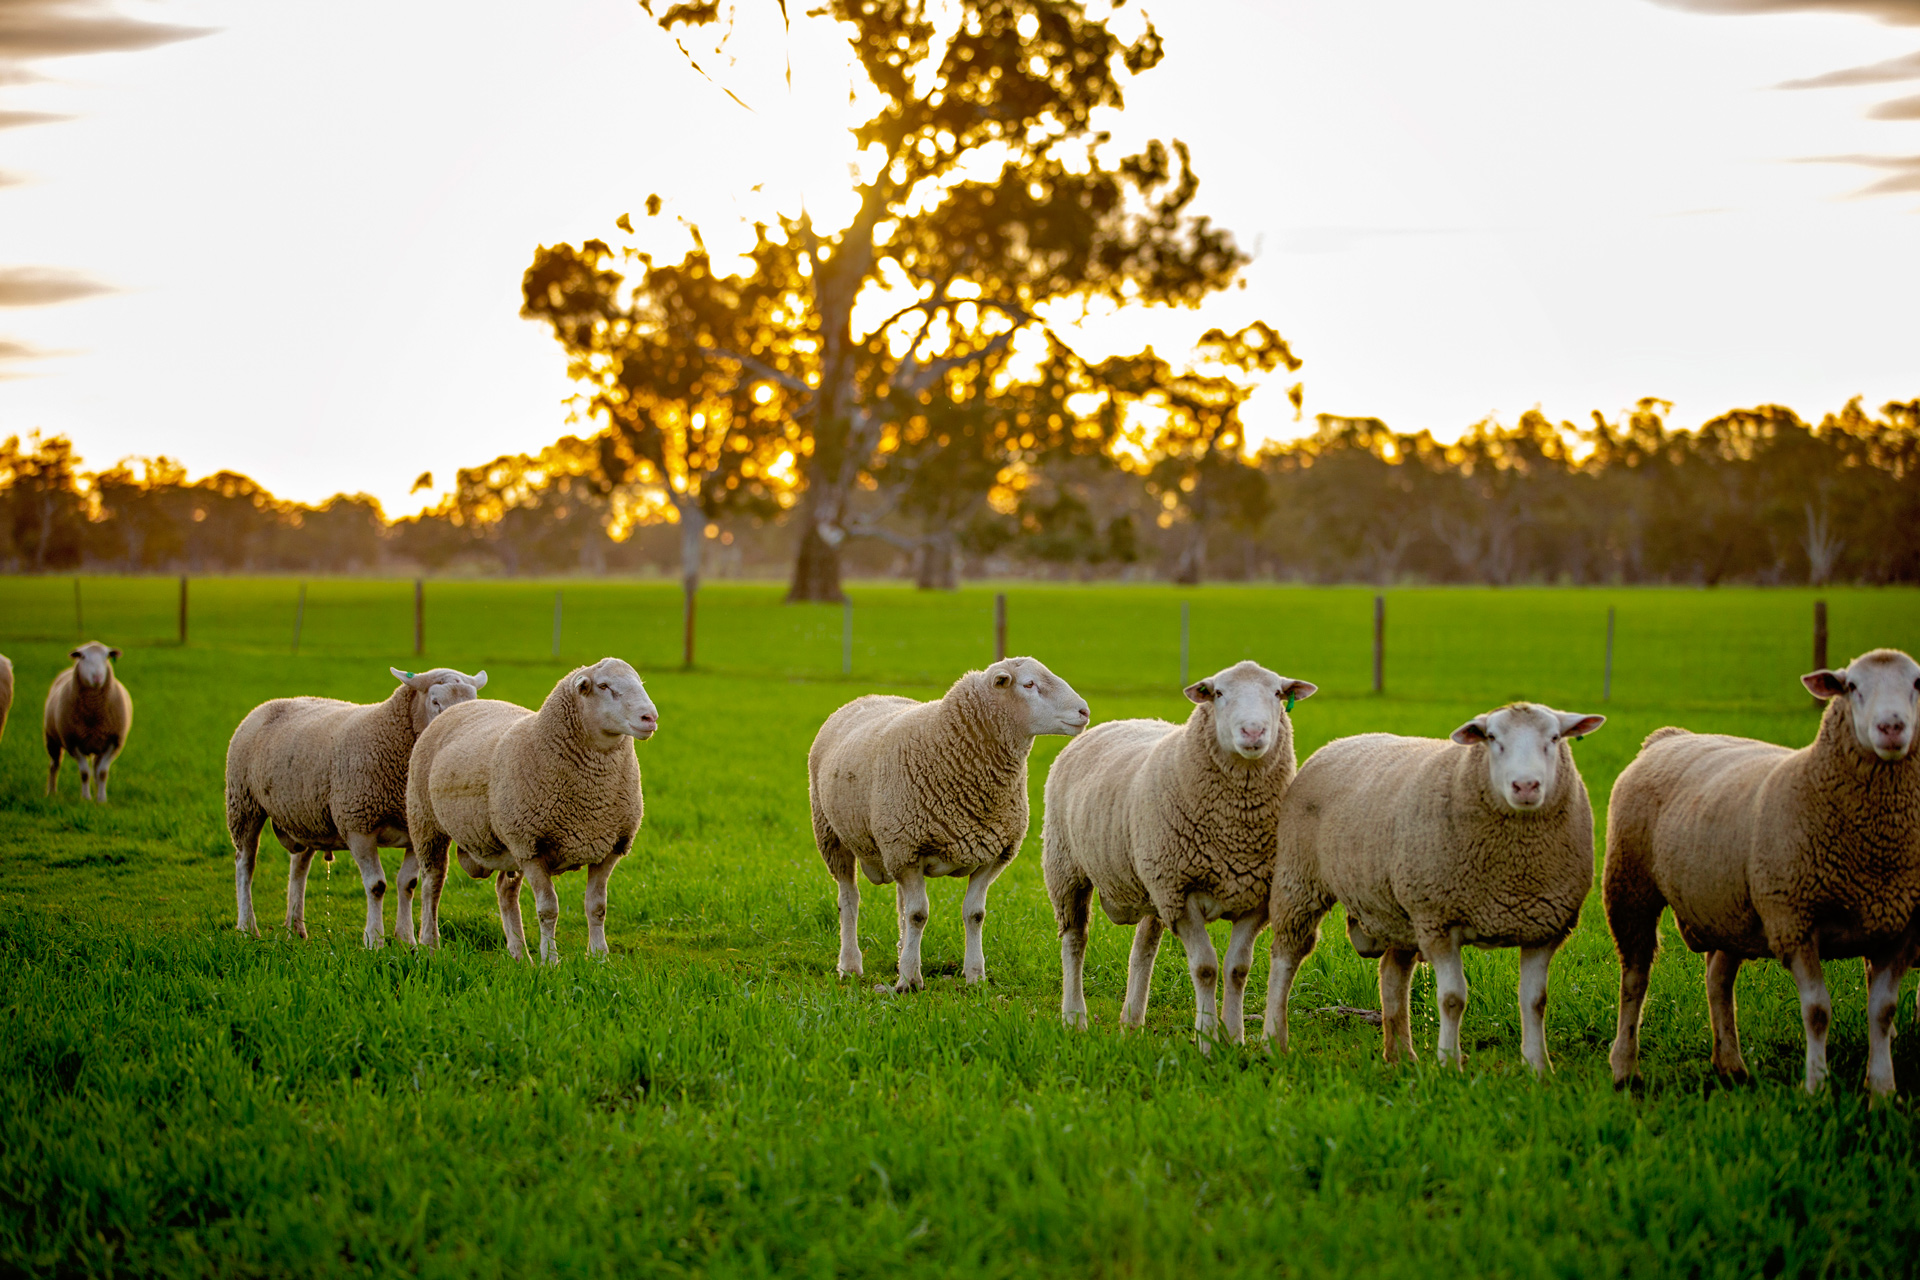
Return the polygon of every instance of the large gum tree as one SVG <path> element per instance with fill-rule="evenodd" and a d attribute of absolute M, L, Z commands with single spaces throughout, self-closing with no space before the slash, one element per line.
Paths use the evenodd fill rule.
<path fill-rule="evenodd" d="M 1018 346 L 1050 351 L 1061 341 L 1048 322 L 1092 305 L 1194 304 L 1231 283 L 1247 260 L 1229 234 L 1192 210 L 1199 184 L 1183 143 L 1152 141 L 1127 154 L 1101 125 L 1123 106 L 1128 84 L 1160 62 L 1162 40 L 1144 19 L 1130 40 L 1116 34 L 1118 7 L 1095 12 L 1075 0 L 827 0 L 800 20 L 832 23 L 844 37 L 872 114 L 851 130 L 863 158 L 851 217 L 841 226 L 820 226 L 805 207 L 784 211 L 747 256 L 753 265 L 726 286 L 756 304 L 747 316 L 693 318 L 671 338 L 696 355 L 716 392 L 778 396 L 800 431 L 800 537 L 788 599 L 800 602 L 840 600 L 840 547 L 862 527 L 858 500 L 905 399 L 932 409 L 991 390 L 980 370 Z M 685 50 L 689 41 L 723 47 L 734 32 L 785 21 L 788 7 L 687 3 L 658 8 L 641 4 Z M 692 316 L 679 297 L 691 282 L 688 273 L 652 270 L 635 282 L 629 305 L 663 316 Z"/>

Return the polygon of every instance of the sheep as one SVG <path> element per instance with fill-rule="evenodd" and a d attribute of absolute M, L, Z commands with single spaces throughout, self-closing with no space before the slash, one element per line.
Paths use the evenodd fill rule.
<path fill-rule="evenodd" d="M 318 697 L 280 698 L 258 705 L 241 722 L 230 739 L 226 760 L 226 820 L 235 851 L 237 930 L 256 934 L 252 884 L 261 832 L 269 820 L 290 857 L 285 927 L 300 938 L 307 937 L 304 913 L 307 876 L 313 854 L 349 850 L 361 874 L 366 900 L 363 945 L 378 948 L 384 940 L 383 901 L 387 886 L 378 852 L 380 847 L 407 849 L 397 877 L 400 890 L 395 932 L 404 942 L 413 939 L 411 895 L 419 875 L 405 825 L 406 767 L 417 736 L 447 707 L 472 699 L 488 683 L 485 670 L 471 676 L 446 668 L 417 673 L 388 669 L 400 685 L 382 702 L 365 705 Z"/>
<path fill-rule="evenodd" d="M 604 956 L 608 880 L 616 864 L 630 849 L 643 817 L 641 778 L 632 740 L 646 741 L 658 728 L 658 712 L 633 667 L 611 656 L 563 676 L 537 711 L 488 699 L 455 708 L 429 726 L 413 750 L 406 795 L 407 825 L 423 871 L 422 942 L 439 946 L 438 909 L 447 874 L 449 842 L 454 843 L 461 868 L 478 880 L 498 872 L 496 898 L 510 955 L 528 959 L 519 902 L 522 880 L 533 886 L 541 934 L 541 959 L 558 964 L 557 925 L 559 905 L 552 878 L 581 865 L 587 869 L 585 901 L 590 953 Z"/>
<path fill-rule="evenodd" d="M 1195 1026 L 1206 1049 L 1216 1032 L 1215 993 L 1221 968 L 1205 925 L 1224 916 L 1233 922 L 1227 951 L 1224 1019 L 1230 1039 L 1244 1041 L 1242 1006 L 1254 939 L 1266 922 L 1279 807 L 1297 769 L 1289 708 L 1318 688 L 1245 660 L 1183 690 L 1195 706 L 1182 726 L 1150 718 L 1103 723 L 1066 747 L 1049 772 L 1044 791 L 1043 872 L 1062 942 L 1062 1017 L 1070 1027 L 1087 1024 L 1083 974 L 1091 894 L 1098 889 L 1103 910 L 1117 924 L 1136 924 L 1121 1024 L 1139 1027 L 1145 1020 L 1153 964 L 1165 929 L 1172 928 L 1185 947 L 1196 998 Z"/>
<path fill-rule="evenodd" d="M 83 798 L 106 804 L 108 773 L 125 744 L 132 723 L 132 698 L 118 679 L 111 664 L 121 656 L 121 650 L 90 640 L 69 652 L 74 665 L 56 675 L 45 701 L 43 720 L 45 746 L 50 759 L 46 795 L 53 796 L 64 752 L 75 757 L 81 773 Z"/>
<path fill-rule="evenodd" d="M 1461 959 L 1462 945 L 1521 948 L 1519 994 L 1523 1057 L 1538 1075 L 1550 1070 L 1544 1025 L 1549 967 L 1556 951 L 1572 931 L 1594 875 L 1592 808 L 1569 743 L 1600 728 L 1606 717 L 1565 712 L 1521 701 L 1474 717 L 1443 740 L 1372 733 L 1335 740 L 1308 758 L 1282 805 L 1270 909 L 1274 928 L 1264 1034 L 1281 1051 L 1287 1047 L 1288 994 L 1299 967 L 1317 942 L 1320 920 L 1336 899 L 1345 906 L 1349 938 L 1362 957 L 1378 957 L 1384 1058 L 1413 1057 L 1410 992 L 1414 964 L 1423 959 L 1434 965 L 1440 1021 L 1438 1057 L 1461 1065 L 1460 1026 L 1468 995 Z"/>
<path fill-rule="evenodd" d="M 14 694 L 14 682 L 12 662 L 4 655 L 0 655 L 0 738 L 4 738 L 4 733 Z"/>
<path fill-rule="evenodd" d="M 809 794 L 815 843 L 838 887 L 840 931 L 839 975 L 852 978 L 864 974 L 858 935 L 859 892 L 854 876 L 856 866 L 875 884 L 896 883 L 899 932 L 896 993 L 922 989 L 921 941 L 929 910 L 926 876 L 968 876 L 963 905 L 965 936 L 964 982 L 979 983 L 986 975 L 982 934 L 988 888 L 1017 854 L 1028 829 L 1027 761 L 1036 735 L 1075 735 L 1089 722 L 1088 706 L 1070 686 L 1033 657 L 1012 657 L 960 676 L 941 699 L 924 703 L 900 696 L 866 695 L 841 706 L 823 723 L 808 753 Z"/>
<path fill-rule="evenodd" d="M 1651 734 L 1612 790 L 1603 877 L 1603 901 L 1622 967 L 1617 1034 L 1609 1056 L 1615 1085 L 1624 1088 L 1637 1072 L 1640 1022 L 1662 909 L 1670 904 L 1687 947 L 1705 954 L 1714 1069 L 1740 1079 L 1748 1075 L 1739 1047 L 1734 988 L 1741 963 L 1770 956 L 1786 964 L 1798 989 L 1806 1042 L 1804 1088 L 1814 1093 L 1827 1077 L 1826 1043 L 1831 1007 L 1821 960 L 1862 956 L 1868 983 L 1868 1084 L 1874 1097 L 1892 1094 L 1895 1084 L 1890 1045 L 1898 989 L 1920 939 L 1920 756 L 1912 752 L 1920 690 L 1920 665 L 1900 650 L 1878 649 L 1858 657 L 1842 670 L 1818 670 L 1801 677 L 1806 689 L 1828 702 L 1814 742 L 1797 750 L 1743 738 L 1662 728 Z"/>

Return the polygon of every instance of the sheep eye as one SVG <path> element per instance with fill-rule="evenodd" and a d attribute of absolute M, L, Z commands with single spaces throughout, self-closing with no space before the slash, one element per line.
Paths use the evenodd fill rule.
<path fill-rule="evenodd" d="M 1023 687 L 1028 689 L 1032 689 L 1036 687 L 1036 682 L 1031 680 L 1026 682 Z"/>

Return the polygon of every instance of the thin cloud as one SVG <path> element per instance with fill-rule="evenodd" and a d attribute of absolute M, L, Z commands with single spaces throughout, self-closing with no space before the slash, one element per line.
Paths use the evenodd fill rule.
<path fill-rule="evenodd" d="M 1887 171 L 1891 175 L 1853 194 L 1859 197 L 1920 192 L 1920 155 L 1902 157 L 1859 154 L 1811 157 L 1804 158 L 1800 163 L 1838 164 L 1859 166 Z"/>
<path fill-rule="evenodd" d="M 55 122 L 70 119 L 68 115 L 33 111 L 9 110 L 0 110 L 0 129 Z"/>
<path fill-rule="evenodd" d="M 1785 90 L 1849 87 L 1896 82 L 1920 78 L 1920 51 L 1911 54 L 1877 63 L 1832 72 L 1810 78 L 1786 81 L 1775 87 Z"/>
<path fill-rule="evenodd" d="M 97 0 L 8 0 L 0 6 L 0 76 L 5 76 L 8 66 L 35 59 L 144 49 L 208 34 L 210 29 L 148 21 L 119 14 Z"/>
<path fill-rule="evenodd" d="M 1654 0 L 1664 7 L 1703 14 L 1741 16 L 1792 13 L 1831 13 L 1867 17 L 1891 25 L 1920 25 L 1920 0 Z"/>
<path fill-rule="evenodd" d="M 0 306 L 16 307 L 50 305 L 114 291 L 109 286 L 77 272 L 47 267 L 0 267 Z"/>
<path fill-rule="evenodd" d="M 1909 120 L 1920 119 L 1920 95 L 1879 103 L 1867 112 L 1869 118 L 1879 120 Z"/>

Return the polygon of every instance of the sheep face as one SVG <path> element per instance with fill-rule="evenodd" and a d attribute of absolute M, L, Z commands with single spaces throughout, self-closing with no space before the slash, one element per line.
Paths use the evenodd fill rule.
<path fill-rule="evenodd" d="M 1062 679 L 1031 656 L 1002 659 L 986 669 L 989 686 L 1013 702 L 1019 715 L 1024 715 L 1028 735 L 1076 735 L 1089 724 L 1090 713 L 1087 703 Z"/>
<path fill-rule="evenodd" d="M 1221 750 L 1249 761 L 1262 759 L 1279 741 L 1288 706 L 1317 692 L 1315 684 L 1278 675 L 1249 660 L 1188 686 L 1183 693 L 1197 705 L 1211 705 L 1214 735 Z"/>
<path fill-rule="evenodd" d="M 428 724 L 441 713 L 458 703 L 474 699 L 487 682 L 487 674 L 484 670 L 471 677 L 454 669 L 440 668 L 418 673 L 407 672 L 389 667 L 394 678 L 423 696 L 413 701 L 414 732 L 424 732 Z"/>
<path fill-rule="evenodd" d="M 1900 650 L 1882 649 L 1860 656 L 1841 671 L 1820 670 L 1801 677 L 1806 688 L 1817 698 L 1845 697 L 1855 737 L 1862 747 L 1888 763 L 1903 760 L 1912 751 L 1916 722 L 1920 717 L 1920 664 Z"/>
<path fill-rule="evenodd" d="M 607 658 L 581 672 L 574 683 L 574 693 L 579 702 L 581 717 L 590 734 L 598 734 L 603 748 L 612 749 L 620 739 L 629 737 L 643 742 L 654 735 L 658 726 L 658 712 L 636 671 L 623 660 Z"/>
<path fill-rule="evenodd" d="M 1450 738 L 1461 745 L 1483 745 L 1487 756 L 1489 784 L 1496 797 L 1512 811 L 1524 813 L 1540 809 L 1556 793 L 1561 741 L 1593 732 L 1604 723 L 1605 716 L 1561 712 L 1534 704 L 1517 703 L 1476 717 L 1454 731 Z"/>
<path fill-rule="evenodd" d="M 121 657 L 121 651 L 98 642 L 87 642 L 71 651 L 69 656 L 74 660 L 75 681 L 82 689 L 102 689 L 111 683 L 113 676 L 111 662 Z"/>

